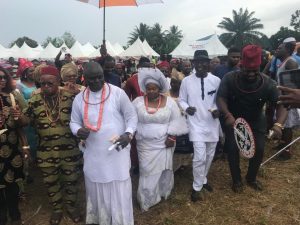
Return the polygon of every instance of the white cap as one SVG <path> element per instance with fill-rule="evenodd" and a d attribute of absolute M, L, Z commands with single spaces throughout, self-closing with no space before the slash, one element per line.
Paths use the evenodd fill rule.
<path fill-rule="evenodd" d="M 289 37 L 285 39 L 284 38 L 283 43 L 296 42 L 296 39 L 293 37 Z"/>

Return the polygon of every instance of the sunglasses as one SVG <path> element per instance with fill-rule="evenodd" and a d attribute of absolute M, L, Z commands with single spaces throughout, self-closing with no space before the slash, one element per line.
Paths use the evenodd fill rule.
<path fill-rule="evenodd" d="M 0 80 L 7 80 L 7 77 L 5 76 L 0 76 Z"/>

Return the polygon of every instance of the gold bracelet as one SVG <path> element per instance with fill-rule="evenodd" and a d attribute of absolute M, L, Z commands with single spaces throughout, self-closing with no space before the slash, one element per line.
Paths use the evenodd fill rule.
<path fill-rule="evenodd" d="M 278 123 L 274 123 L 274 126 L 276 126 L 283 130 L 284 128 L 284 127 L 282 124 Z"/>

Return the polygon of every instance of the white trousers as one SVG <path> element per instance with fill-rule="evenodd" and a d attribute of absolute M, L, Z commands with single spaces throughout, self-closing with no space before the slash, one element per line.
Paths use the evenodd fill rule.
<path fill-rule="evenodd" d="M 167 199 L 171 192 L 173 188 L 174 184 L 174 174 L 172 170 L 167 169 L 159 173 L 152 175 L 144 176 L 140 175 L 138 188 L 137 195 L 137 199 L 139 203 L 142 210 L 143 211 L 148 211 L 149 208 L 155 205 L 161 201 L 161 197 Z"/>
<path fill-rule="evenodd" d="M 203 185 L 207 183 L 207 175 L 211 165 L 214 155 L 217 142 L 202 142 L 197 141 L 193 142 L 194 151 L 193 162 L 193 175 L 194 179 L 193 184 L 193 188 L 195 191 L 199 191 L 202 189 Z"/>
<path fill-rule="evenodd" d="M 134 223 L 133 213 L 132 198 L 132 186 L 130 178 L 124 181 L 114 181 L 107 183 L 98 183 L 92 182 L 85 176 L 86 198 L 87 203 L 86 218 L 86 224 L 112 225 L 133 225 Z"/>

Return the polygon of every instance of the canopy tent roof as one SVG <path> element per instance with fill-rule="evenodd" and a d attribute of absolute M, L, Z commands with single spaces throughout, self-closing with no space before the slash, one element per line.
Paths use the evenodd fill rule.
<path fill-rule="evenodd" d="M 43 49 L 39 56 L 38 57 L 38 58 L 45 59 L 54 59 L 56 57 L 60 50 L 60 48 L 56 48 L 51 42 L 49 42 L 45 49 Z"/>
<path fill-rule="evenodd" d="M 26 43 L 25 41 L 22 46 L 18 49 L 14 50 L 11 52 L 11 56 L 17 58 L 22 58 L 33 59 L 37 58 L 41 51 L 37 49 L 29 47 Z"/>
<path fill-rule="evenodd" d="M 121 54 L 124 50 L 124 49 L 118 42 L 114 44 L 113 47 L 117 55 Z"/>
<path fill-rule="evenodd" d="M 5 58 L 9 58 L 10 52 L 9 54 L 9 50 L 0 44 L 0 59 L 3 58 L 4 59 Z"/>
<path fill-rule="evenodd" d="M 84 50 L 84 53 L 88 55 L 92 54 L 96 49 L 90 42 L 87 42 L 86 44 L 82 46 Z"/>
<path fill-rule="evenodd" d="M 149 56 L 149 54 L 144 47 L 144 46 L 141 40 L 138 38 L 136 41 L 123 52 L 118 56 L 123 57 L 138 57 L 145 56 L 145 57 Z"/>
<path fill-rule="evenodd" d="M 106 46 L 107 52 L 110 56 L 114 57 L 118 55 L 115 51 L 114 48 L 111 43 L 107 40 L 106 41 Z M 100 48 L 97 49 L 90 54 L 89 57 L 92 58 L 100 57 L 101 56 L 100 53 Z"/>
<path fill-rule="evenodd" d="M 149 44 L 148 43 L 146 39 L 143 41 L 144 50 L 145 49 L 149 55 L 150 56 L 154 56 L 159 57 L 159 54 L 153 50 Z"/>
<path fill-rule="evenodd" d="M 193 58 L 194 52 L 197 50 L 206 50 L 208 53 L 210 58 L 212 58 L 218 56 L 227 55 L 227 48 L 222 44 L 217 35 L 218 34 L 213 34 L 200 39 L 199 39 L 195 41 L 186 39 L 183 39 L 181 43 L 175 48 L 173 52 L 169 53 L 174 57 L 183 58 Z"/>
<path fill-rule="evenodd" d="M 88 57 L 88 54 L 86 54 L 83 47 L 80 43 L 81 42 L 76 41 L 72 47 L 70 49 L 70 54 L 71 54 L 73 58 L 79 58 Z"/>

